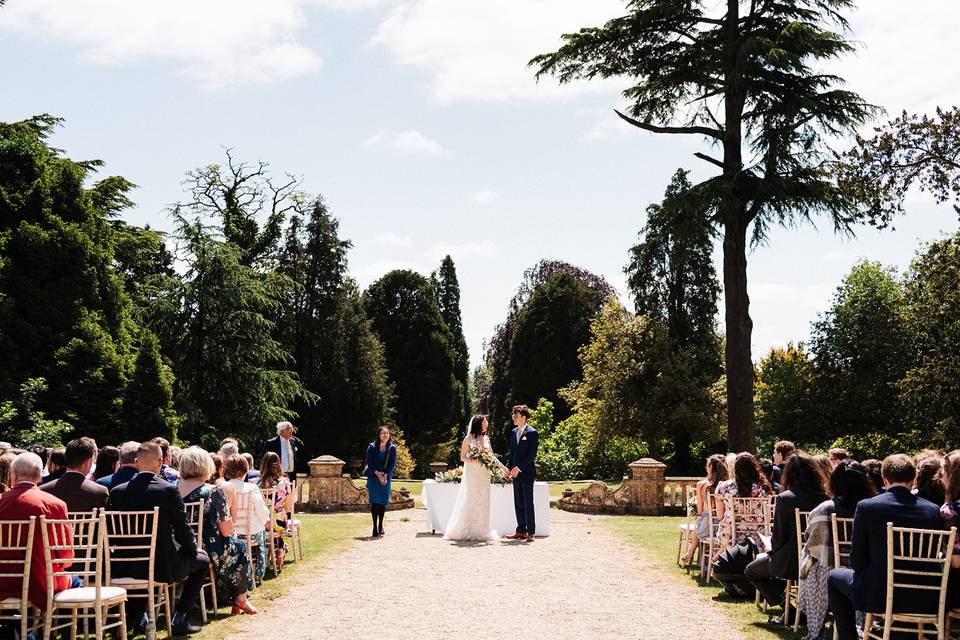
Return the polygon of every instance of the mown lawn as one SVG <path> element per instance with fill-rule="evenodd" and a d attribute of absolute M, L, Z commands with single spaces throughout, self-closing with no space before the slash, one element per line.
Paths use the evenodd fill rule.
<path fill-rule="evenodd" d="M 303 521 L 302 538 L 304 558 L 297 562 L 292 562 L 292 553 L 288 554 L 288 559 L 280 575 L 274 579 L 267 571 L 267 579 L 250 594 L 251 602 L 262 612 L 268 610 L 274 601 L 315 575 L 320 568 L 331 558 L 348 547 L 355 537 L 365 535 L 368 525 L 368 516 L 364 514 L 297 514 L 297 518 Z M 230 617 L 230 603 L 220 602 L 221 616 L 213 616 L 200 633 L 190 636 L 194 640 L 221 640 L 231 634 L 242 633 L 242 616 Z M 289 630 L 278 630 L 278 635 L 289 635 Z M 195 623 L 199 625 L 199 610 L 197 610 Z M 166 634 L 163 630 L 158 627 L 158 636 Z"/>
<path fill-rule="evenodd" d="M 797 637 L 789 626 L 767 624 L 768 614 L 762 612 L 753 603 L 729 598 L 717 584 L 701 585 L 697 577 L 697 570 L 693 567 L 689 573 L 676 564 L 679 525 L 685 522 L 685 518 L 671 517 L 616 516 L 603 519 L 605 523 L 616 533 L 661 567 L 665 574 L 690 586 L 692 607 L 695 599 L 716 602 L 723 611 L 744 633 L 747 638 L 754 640 L 793 639 Z M 778 616 L 782 613 L 779 608 L 770 610 L 770 616 Z"/>

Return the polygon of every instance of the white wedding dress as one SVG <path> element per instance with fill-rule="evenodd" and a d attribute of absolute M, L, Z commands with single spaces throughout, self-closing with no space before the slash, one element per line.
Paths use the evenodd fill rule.
<path fill-rule="evenodd" d="M 491 528 L 490 509 L 491 472 L 479 462 L 467 459 L 464 463 L 464 469 L 456 502 L 451 516 L 447 524 L 443 539 L 448 540 L 479 541 L 492 541 L 498 539 L 497 532 Z M 468 436 L 462 448 L 463 453 L 471 446 L 478 444 L 480 440 Z M 484 447 L 492 452 L 489 438 L 483 434 L 482 441 Z"/>

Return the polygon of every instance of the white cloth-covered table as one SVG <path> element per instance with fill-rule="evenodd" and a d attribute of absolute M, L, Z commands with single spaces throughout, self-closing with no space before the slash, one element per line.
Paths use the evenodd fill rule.
<path fill-rule="evenodd" d="M 439 483 L 434 480 L 424 480 L 422 487 L 421 498 L 427 509 L 427 525 L 434 532 L 444 532 L 455 505 L 460 485 L 459 483 Z M 502 486 L 494 484 L 491 487 L 491 526 L 501 537 L 514 533 L 517 525 L 513 497 L 513 487 L 509 484 Z M 536 533 L 537 537 L 550 535 L 550 504 L 549 489 L 546 482 L 535 482 L 534 500 L 536 523 Z"/>

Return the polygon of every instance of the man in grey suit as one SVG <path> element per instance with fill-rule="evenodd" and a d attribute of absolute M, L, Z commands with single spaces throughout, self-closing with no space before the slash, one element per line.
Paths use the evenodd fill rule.
<path fill-rule="evenodd" d="M 91 438 L 82 437 L 69 442 L 65 449 L 65 472 L 61 477 L 41 485 L 40 489 L 57 497 L 65 502 L 69 512 L 84 512 L 107 506 L 109 492 L 106 488 L 87 478 L 97 453 L 97 445 Z"/>

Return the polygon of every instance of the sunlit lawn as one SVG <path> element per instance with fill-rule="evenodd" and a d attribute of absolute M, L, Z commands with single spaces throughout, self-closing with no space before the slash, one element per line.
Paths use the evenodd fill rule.
<path fill-rule="evenodd" d="M 292 552 L 288 554 L 284 569 L 278 577 L 270 579 L 271 573 L 267 572 L 267 578 L 258 588 L 251 592 L 251 602 L 262 612 L 270 608 L 273 601 L 287 593 L 295 587 L 316 576 L 317 572 L 331 558 L 348 547 L 357 536 L 365 535 L 369 518 L 364 514 L 298 514 L 297 518 L 302 521 L 302 542 L 304 558 L 297 562 L 292 562 Z M 200 633 L 190 636 L 194 640 L 221 640 L 230 635 L 243 633 L 243 616 L 229 616 L 231 603 L 220 602 L 221 617 L 211 617 L 210 623 L 204 626 Z M 279 635 L 290 635 L 288 631 L 278 630 Z M 158 627 L 158 635 L 165 635 L 165 631 Z M 199 611 L 196 615 L 199 625 Z"/>
<path fill-rule="evenodd" d="M 697 569 L 692 569 L 689 574 L 676 564 L 679 525 L 685 522 L 684 518 L 671 517 L 616 516 L 603 519 L 609 527 L 659 566 L 664 573 L 689 586 L 691 591 L 691 600 L 698 598 L 704 601 L 712 601 L 718 604 L 726 615 L 752 640 L 771 640 L 775 638 L 796 638 L 791 628 L 781 625 L 767 625 L 768 614 L 762 612 L 752 602 L 733 600 L 726 596 L 722 588 L 715 584 L 701 585 L 697 577 Z M 770 609 L 770 615 L 778 616 L 783 612 L 779 609 Z"/>

